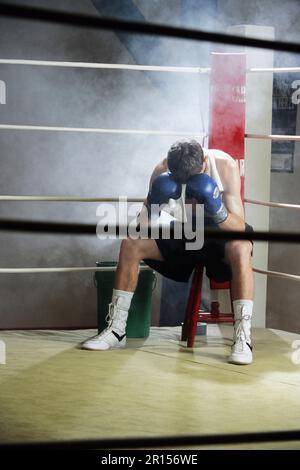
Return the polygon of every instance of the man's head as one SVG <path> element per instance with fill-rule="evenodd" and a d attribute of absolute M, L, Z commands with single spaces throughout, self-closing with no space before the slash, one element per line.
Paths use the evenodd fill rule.
<path fill-rule="evenodd" d="M 176 180 L 182 183 L 186 183 L 189 177 L 202 171 L 203 170 L 204 156 L 203 150 L 200 144 L 195 140 L 189 140 L 187 141 L 181 141 L 177 142 L 170 147 L 167 158 L 168 168 L 175 180 Z"/>

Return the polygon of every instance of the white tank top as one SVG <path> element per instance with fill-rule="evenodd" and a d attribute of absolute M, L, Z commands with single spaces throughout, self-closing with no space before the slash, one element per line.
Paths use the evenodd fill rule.
<path fill-rule="evenodd" d="M 224 192 L 224 188 L 218 171 L 216 166 L 215 159 L 215 155 L 219 152 L 221 152 L 219 150 L 211 149 L 203 149 L 204 153 L 204 155 L 208 157 L 207 162 L 207 168 L 205 172 L 213 179 L 214 179 L 221 193 Z"/>

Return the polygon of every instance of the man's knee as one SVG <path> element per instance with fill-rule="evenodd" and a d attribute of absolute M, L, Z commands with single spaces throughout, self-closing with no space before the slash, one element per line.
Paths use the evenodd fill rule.
<path fill-rule="evenodd" d="M 236 240 L 226 243 L 225 250 L 225 260 L 231 265 L 238 263 L 239 264 L 247 264 L 250 262 L 251 258 L 252 246 L 251 242 L 247 241 Z"/>
<path fill-rule="evenodd" d="M 139 243 L 137 243 L 141 240 L 136 240 L 128 238 L 129 239 L 123 239 L 121 243 L 120 252 L 122 255 L 137 259 L 141 256 Z"/>
<path fill-rule="evenodd" d="M 121 244 L 120 256 L 127 258 L 130 260 L 134 259 L 140 261 L 144 259 L 163 260 L 163 258 L 154 240 L 148 239 L 145 240 L 141 239 L 136 240 L 128 238 L 123 240 Z"/>

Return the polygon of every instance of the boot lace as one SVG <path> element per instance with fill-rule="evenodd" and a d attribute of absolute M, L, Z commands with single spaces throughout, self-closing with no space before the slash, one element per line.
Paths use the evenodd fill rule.
<path fill-rule="evenodd" d="M 247 336 L 247 321 L 251 320 L 249 315 L 243 315 L 243 312 L 241 318 L 237 320 L 237 325 L 235 329 L 235 341 L 234 346 L 235 350 L 239 351 L 243 351 L 246 345 L 247 341 L 250 342 L 250 340 Z"/>
<path fill-rule="evenodd" d="M 109 306 L 108 313 L 105 318 L 105 322 L 106 321 L 108 325 L 107 328 L 110 328 L 112 326 L 114 314 L 114 309 L 115 305 L 112 303 L 110 303 Z"/>

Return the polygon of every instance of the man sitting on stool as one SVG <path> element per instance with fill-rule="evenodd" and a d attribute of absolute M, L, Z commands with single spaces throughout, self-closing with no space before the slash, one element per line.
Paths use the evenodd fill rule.
<path fill-rule="evenodd" d="M 237 364 L 250 364 L 252 360 L 252 352 L 250 331 L 253 306 L 254 283 L 251 258 L 252 252 L 252 242 L 248 241 L 205 240 L 203 247 L 199 250 L 186 250 L 186 239 L 129 239 L 122 240 L 112 298 L 108 315 L 108 327 L 101 333 L 85 341 L 82 345 L 83 349 L 100 350 L 126 347 L 126 324 L 131 301 L 137 285 L 140 261 L 144 260 L 148 265 L 163 275 L 176 281 L 187 282 L 195 266 L 200 263 L 205 266 L 208 277 L 218 282 L 230 281 L 235 321 L 233 344 L 229 362 Z M 238 165 L 230 155 L 219 150 L 203 149 L 199 143 L 194 140 L 178 142 L 171 146 L 166 158 L 156 166 L 150 180 L 148 196 L 140 215 L 141 224 L 147 219 L 151 210 L 151 205 L 167 203 L 170 199 L 179 200 L 182 195 L 182 188 L 185 187 L 185 204 L 204 204 L 205 221 L 221 230 L 252 231 L 252 227 L 245 223 L 243 206 L 240 194 L 240 177 Z"/>

